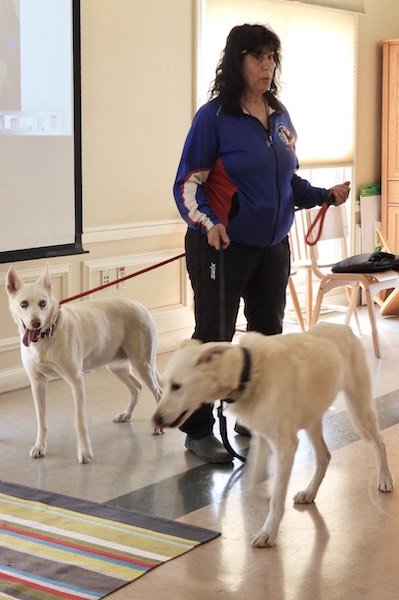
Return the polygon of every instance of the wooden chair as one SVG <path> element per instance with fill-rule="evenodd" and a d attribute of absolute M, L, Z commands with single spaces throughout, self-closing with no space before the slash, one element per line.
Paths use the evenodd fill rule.
<path fill-rule="evenodd" d="M 380 344 L 374 310 L 374 302 L 379 292 L 389 289 L 399 289 L 399 273 L 395 271 L 387 271 L 379 273 L 340 273 L 326 272 L 317 264 L 317 244 L 309 249 L 311 261 L 320 279 L 319 287 L 316 301 L 312 316 L 312 324 L 317 323 L 324 296 L 334 288 L 344 287 L 352 289 L 349 299 L 349 305 L 346 315 L 345 323 L 349 323 L 350 318 L 356 307 L 359 290 L 363 290 L 370 321 L 375 357 L 380 358 Z M 341 247 L 342 255 L 336 262 L 348 256 L 347 248 L 348 230 L 345 206 L 331 207 L 328 211 L 320 240 L 337 240 Z M 308 211 L 308 221 L 312 221 L 312 211 Z M 380 233 L 383 249 L 388 251 Z"/>
<path fill-rule="evenodd" d="M 380 307 L 380 312 L 381 316 L 385 317 L 394 316 L 399 316 L 399 289 L 393 288 L 388 294 L 384 294 L 383 297 L 379 296 L 375 296 L 374 300 Z M 385 251 L 392 253 L 392 250 L 383 236 L 380 230 L 376 231 L 382 247 Z"/>
<path fill-rule="evenodd" d="M 293 306 L 298 322 L 302 332 L 305 332 L 306 328 L 297 294 L 295 286 L 293 279 L 295 272 L 291 272 L 290 276 L 288 280 L 288 285 Z"/>
<path fill-rule="evenodd" d="M 305 317 L 306 325 L 309 326 L 311 322 L 312 312 L 312 304 L 313 294 L 312 290 L 313 284 L 313 273 L 312 264 L 309 253 L 309 248 L 305 242 L 305 236 L 307 228 L 305 211 L 301 210 L 296 212 L 293 224 L 289 234 L 289 238 L 291 257 L 291 276 L 289 282 L 294 286 L 293 278 L 301 272 L 305 272 Z M 299 307 L 299 311 L 302 317 L 302 312 Z M 298 316 L 300 314 L 296 311 Z"/>
<path fill-rule="evenodd" d="M 301 210 L 296 212 L 294 221 L 289 236 L 290 240 L 291 260 L 292 276 L 305 271 L 305 320 L 308 327 L 312 324 L 313 300 L 313 288 L 315 280 L 321 280 L 325 274 L 331 272 L 331 268 L 342 256 L 346 256 L 346 245 L 340 244 L 337 252 L 327 258 L 321 259 L 319 252 L 317 247 L 309 247 L 306 243 L 305 238 L 311 224 L 320 208 L 309 210 Z M 325 225 L 323 229 L 324 235 L 323 239 L 335 239 L 335 228 L 331 228 L 331 217 L 327 211 L 327 216 L 325 220 Z M 351 295 L 347 287 L 345 290 L 349 304 Z M 359 325 L 356 308 L 352 311 L 355 316 L 358 326 Z M 347 223 L 344 219 L 342 223 L 342 227 L 347 227 Z M 346 213 L 340 217 L 345 219 Z"/>

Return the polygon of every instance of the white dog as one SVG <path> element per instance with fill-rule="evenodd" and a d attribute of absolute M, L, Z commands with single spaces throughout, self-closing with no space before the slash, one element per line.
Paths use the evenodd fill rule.
<path fill-rule="evenodd" d="M 93 454 L 88 431 L 83 373 L 105 366 L 126 385 L 130 393 L 130 400 L 125 410 L 114 418 L 115 423 L 129 421 L 142 389 L 141 381 L 132 373 L 131 366 L 147 385 L 158 403 L 161 396 L 160 378 L 155 365 L 156 331 L 149 312 L 140 304 L 126 299 L 107 299 L 81 302 L 77 304 L 60 306 L 54 296 L 47 265 L 42 275 L 34 284 L 27 285 L 22 282 L 12 265 L 7 274 L 6 285 L 11 313 L 20 330 L 22 362 L 29 377 L 35 406 L 38 428 L 36 441 L 30 452 L 31 458 L 46 456 L 46 394 L 48 378 L 59 375 L 71 386 L 74 400 L 78 461 L 85 464 L 92 460 Z M 154 433 L 161 432 L 157 428 Z"/>
<path fill-rule="evenodd" d="M 304 428 L 316 453 L 316 470 L 308 487 L 294 496 L 295 503 L 309 503 L 314 500 L 329 463 L 330 455 L 322 436 L 322 416 L 342 389 L 345 393 L 349 413 L 360 434 L 373 442 L 378 462 L 378 488 L 385 492 L 393 490 L 393 480 L 387 461 L 385 446 L 378 430 L 376 415 L 371 395 L 369 373 L 361 344 L 348 326 L 322 323 L 305 333 L 281 335 L 267 337 L 256 333 L 244 334 L 239 345 L 213 342 L 187 345 L 176 352 L 163 373 L 164 394 L 153 418 L 158 427 L 177 427 L 204 403 L 211 403 L 220 398 L 226 398 L 240 423 L 249 428 L 253 434 L 250 457 L 248 478 L 251 485 L 258 482 L 264 469 L 270 444 L 276 459 L 275 485 L 265 523 L 252 539 L 252 546 L 273 546 L 276 542 L 279 525 L 283 515 L 288 483 L 298 442 L 297 431 Z"/>

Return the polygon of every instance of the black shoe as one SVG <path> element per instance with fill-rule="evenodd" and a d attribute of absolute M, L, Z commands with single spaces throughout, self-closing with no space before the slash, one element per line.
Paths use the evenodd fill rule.
<path fill-rule="evenodd" d="M 229 463 L 233 461 L 233 457 L 225 449 L 222 443 L 212 434 L 198 439 L 195 439 L 187 435 L 185 442 L 185 447 L 203 460 L 210 463 Z"/>
<path fill-rule="evenodd" d="M 238 421 L 237 420 L 234 427 L 234 431 L 240 435 L 248 437 L 251 437 L 251 433 L 250 430 L 243 426 L 238 423 Z"/>

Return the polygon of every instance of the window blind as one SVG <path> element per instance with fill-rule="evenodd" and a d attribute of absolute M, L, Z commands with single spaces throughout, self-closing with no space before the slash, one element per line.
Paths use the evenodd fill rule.
<path fill-rule="evenodd" d="M 224 47 L 227 35 L 233 26 L 245 23 L 262 23 L 272 28 L 280 37 L 282 44 L 282 73 L 280 79 L 281 91 L 280 98 L 289 111 L 298 134 L 297 151 L 301 167 L 344 165 L 353 165 L 354 155 L 356 36 L 356 15 L 292 2 L 276 2 L 272 0 L 247 0 L 244 7 L 242 0 L 207 0 L 203 7 L 200 57 L 198 75 L 198 105 L 206 101 L 210 82 L 214 80 L 216 64 Z"/>
<path fill-rule="evenodd" d="M 360 14 L 365 13 L 365 0 L 285 0 L 283 1 L 295 2 L 329 8 L 349 11 Z"/>

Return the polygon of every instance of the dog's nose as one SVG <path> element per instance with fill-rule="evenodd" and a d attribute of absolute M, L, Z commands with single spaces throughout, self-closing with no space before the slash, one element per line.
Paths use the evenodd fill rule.
<path fill-rule="evenodd" d="M 41 324 L 40 320 L 36 319 L 33 319 L 31 322 L 32 327 L 35 329 L 39 329 L 41 326 Z"/>
<path fill-rule="evenodd" d="M 164 425 L 164 421 L 160 413 L 156 412 L 153 416 L 152 420 L 154 425 L 160 427 L 161 427 Z"/>

